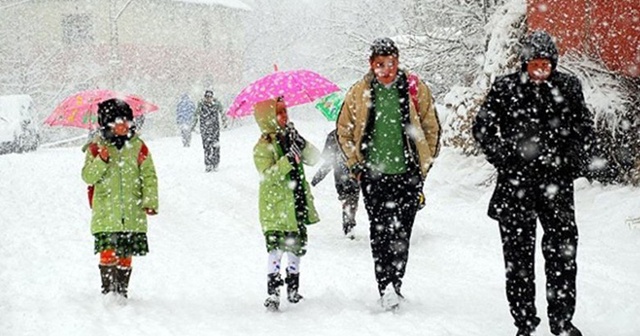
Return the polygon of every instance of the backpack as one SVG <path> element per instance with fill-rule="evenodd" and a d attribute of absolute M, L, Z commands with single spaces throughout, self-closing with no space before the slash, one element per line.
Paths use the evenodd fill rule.
<path fill-rule="evenodd" d="M 145 145 L 143 141 L 140 150 L 138 154 L 137 161 L 139 167 L 145 160 L 148 155 L 148 149 L 146 145 Z M 87 188 L 88 199 L 90 208 L 92 208 L 93 203 L 94 189 L 95 189 L 94 185 L 88 185 Z M 98 156 L 99 152 L 99 147 L 94 141 L 88 147 L 88 149 L 94 158 Z"/>
<path fill-rule="evenodd" d="M 419 111 L 419 105 L 418 96 L 417 98 L 418 92 L 419 79 L 416 74 L 411 74 L 408 78 L 408 87 L 410 96 L 413 103 L 417 111 Z"/>

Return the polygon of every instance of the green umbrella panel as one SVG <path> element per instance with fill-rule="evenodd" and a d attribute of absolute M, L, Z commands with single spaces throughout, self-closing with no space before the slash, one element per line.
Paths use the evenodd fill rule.
<path fill-rule="evenodd" d="M 336 121 L 342 105 L 344 98 L 344 92 L 335 92 L 320 99 L 319 99 L 315 106 L 319 110 L 320 110 L 325 117 L 330 121 Z"/>

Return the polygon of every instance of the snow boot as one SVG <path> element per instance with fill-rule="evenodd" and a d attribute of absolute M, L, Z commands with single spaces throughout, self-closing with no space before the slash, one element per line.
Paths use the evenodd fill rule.
<path fill-rule="evenodd" d="M 285 281 L 287 285 L 287 297 L 288 301 L 295 304 L 304 298 L 298 293 L 299 287 L 299 279 L 300 273 L 294 273 L 296 274 L 290 273 L 287 269 L 287 276 Z"/>
<path fill-rule="evenodd" d="M 353 231 L 355 227 L 355 223 L 344 223 L 343 226 L 343 230 L 345 237 L 351 240 L 354 240 L 355 238 L 355 234 Z"/>
<path fill-rule="evenodd" d="M 564 322 L 557 326 L 551 328 L 551 330 L 552 334 L 560 336 L 582 336 L 582 334 L 579 329 L 578 329 L 570 322 Z"/>
<path fill-rule="evenodd" d="M 386 288 L 380 300 L 380 303 L 383 309 L 389 311 L 393 311 L 398 309 L 400 304 L 400 299 L 395 290 L 392 284 L 389 284 Z"/>
<path fill-rule="evenodd" d="M 279 273 L 272 273 L 268 275 L 268 293 L 269 297 L 265 300 L 264 305 L 269 311 L 278 311 L 280 302 L 280 288 L 278 288 L 284 284 Z"/>
<path fill-rule="evenodd" d="M 535 328 L 527 327 L 522 327 L 524 328 L 519 328 L 517 334 L 516 332 L 516 336 L 535 336 Z"/>
<path fill-rule="evenodd" d="M 117 278 L 116 287 L 116 292 L 125 299 L 128 298 L 128 287 L 131 274 L 132 270 L 130 267 L 116 267 L 116 280 Z"/>
<path fill-rule="evenodd" d="M 527 320 L 525 324 L 520 326 L 517 333 L 516 332 L 516 336 L 534 336 L 536 335 L 535 331 L 540 322 L 540 318 L 536 317 L 532 317 Z"/>
<path fill-rule="evenodd" d="M 99 265 L 102 286 L 101 287 L 101 293 L 105 295 L 111 292 L 115 292 L 116 288 L 116 265 Z"/>

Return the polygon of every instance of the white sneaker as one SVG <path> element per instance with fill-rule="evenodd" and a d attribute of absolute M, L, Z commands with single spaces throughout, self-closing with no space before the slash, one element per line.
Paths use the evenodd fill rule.
<path fill-rule="evenodd" d="M 383 309 L 389 311 L 398 309 L 400 304 L 400 298 L 396 293 L 394 288 L 392 284 L 389 284 L 386 288 L 383 295 L 380 300 L 381 305 Z"/>

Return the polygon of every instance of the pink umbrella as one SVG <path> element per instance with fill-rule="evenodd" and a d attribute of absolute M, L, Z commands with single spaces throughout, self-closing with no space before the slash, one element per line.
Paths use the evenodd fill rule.
<path fill-rule="evenodd" d="M 128 103 L 133 112 L 133 116 L 136 117 L 148 112 L 152 112 L 158 110 L 158 106 L 145 101 L 141 97 L 134 95 L 128 95 L 105 89 L 98 89 L 94 90 L 88 90 L 79 92 L 68 97 L 61 102 L 50 116 L 44 122 L 51 126 L 68 126 L 89 129 L 97 128 L 97 116 L 98 104 L 103 101 L 114 98 L 121 99 Z"/>
<path fill-rule="evenodd" d="M 261 78 L 255 81 L 241 91 L 235 99 L 226 114 L 232 117 L 240 117 L 252 114 L 254 105 L 258 102 L 283 96 L 287 106 L 294 106 L 314 101 L 319 98 L 340 90 L 337 85 L 313 71 L 305 70 L 293 70 L 289 71 L 277 71 Z"/>

